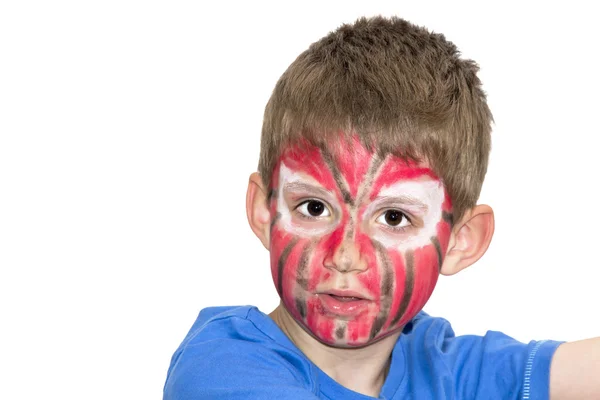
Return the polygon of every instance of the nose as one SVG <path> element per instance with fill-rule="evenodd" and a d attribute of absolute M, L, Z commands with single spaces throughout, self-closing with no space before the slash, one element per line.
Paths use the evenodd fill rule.
<path fill-rule="evenodd" d="M 344 273 L 353 271 L 360 272 L 367 270 L 367 264 L 365 260 L 361 255 L 360 250 L 355 240 L 347 239 L 341 243 L 334 252 L 329 264 L 331 264 L 326 267 L 330 267 Z"/>

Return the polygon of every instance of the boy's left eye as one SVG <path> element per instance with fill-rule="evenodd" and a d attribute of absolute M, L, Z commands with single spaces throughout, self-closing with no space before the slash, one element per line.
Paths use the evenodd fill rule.
<path fill-rule="evenodd" d="M 298 205 L 297 210 L 303 215 L 309 217 L 327 217 L 331 215 L 330 211 L 324 203 L 320 201 L 316 200 L 308 200 Z"/>
<path fill-rule="evenodd" d="M 395 209 L 391 209 L 386 211 L 381 215 L 377 218 L 376 222 L 389 226 L 393 228 L 401 228 L 410 225 L 410 221 L 406 215 L 400 211 Z"/>

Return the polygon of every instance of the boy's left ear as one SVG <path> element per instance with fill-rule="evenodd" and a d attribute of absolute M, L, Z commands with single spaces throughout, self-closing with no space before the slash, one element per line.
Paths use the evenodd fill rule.
<path fill-rule="evenodd" d="M 471 265 L 481 258 L 488 248 L 494 232 L 494 219 L 493 210 L 487 205 L 478 205 L 468 210 L 467 210 L 461 220 L 454 225 L 452 231 L 447 251 L 440 272 L 444 275 L 451 275 L 455 274 Z"/>

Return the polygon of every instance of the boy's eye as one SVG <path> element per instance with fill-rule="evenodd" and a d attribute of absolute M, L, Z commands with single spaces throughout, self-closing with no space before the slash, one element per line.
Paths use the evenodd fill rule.
<path fill-rule="evenodd" d="M 306 216 L 313 217 L 326 217 L 331 215 L 328 209 L 323 202 L 316 200 L 309 200 L 300 204 L 297 208 L 300 213 Z"/>
<path fill-rule="evenodd" d="M 398 228 L 404 227 L 410 225 L 410 221 L 406 215 L 400 211 L 391 209 L 393 210 L 388 210 L 377 218 L 376 222 L 378 222 L 391 227 Z"/>

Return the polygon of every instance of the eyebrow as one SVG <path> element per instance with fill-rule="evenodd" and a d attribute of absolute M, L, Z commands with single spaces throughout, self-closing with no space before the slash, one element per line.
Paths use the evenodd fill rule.
<path fill-rule="evenodd" d="M 417 198 L 413 196 L 405 195 L 401 195 L 399 196 L 383 196 L 375 198 L 374 201 L 380 204 L 383 203 L 399 203 L 403 205 L 415 207 L 424 211 L 428 210 L 429 206 Z"/>
<path fill-rule="evenodd" d="M 309 184 L 303 182 L 294 181 L 290 182 L 286 182 L 283 187 L 283 191 L 300 192 L 307 192 L 311 194 L 323 197 L 328 197 L 332 196 L 332 193 L 320 187 Z"/>

